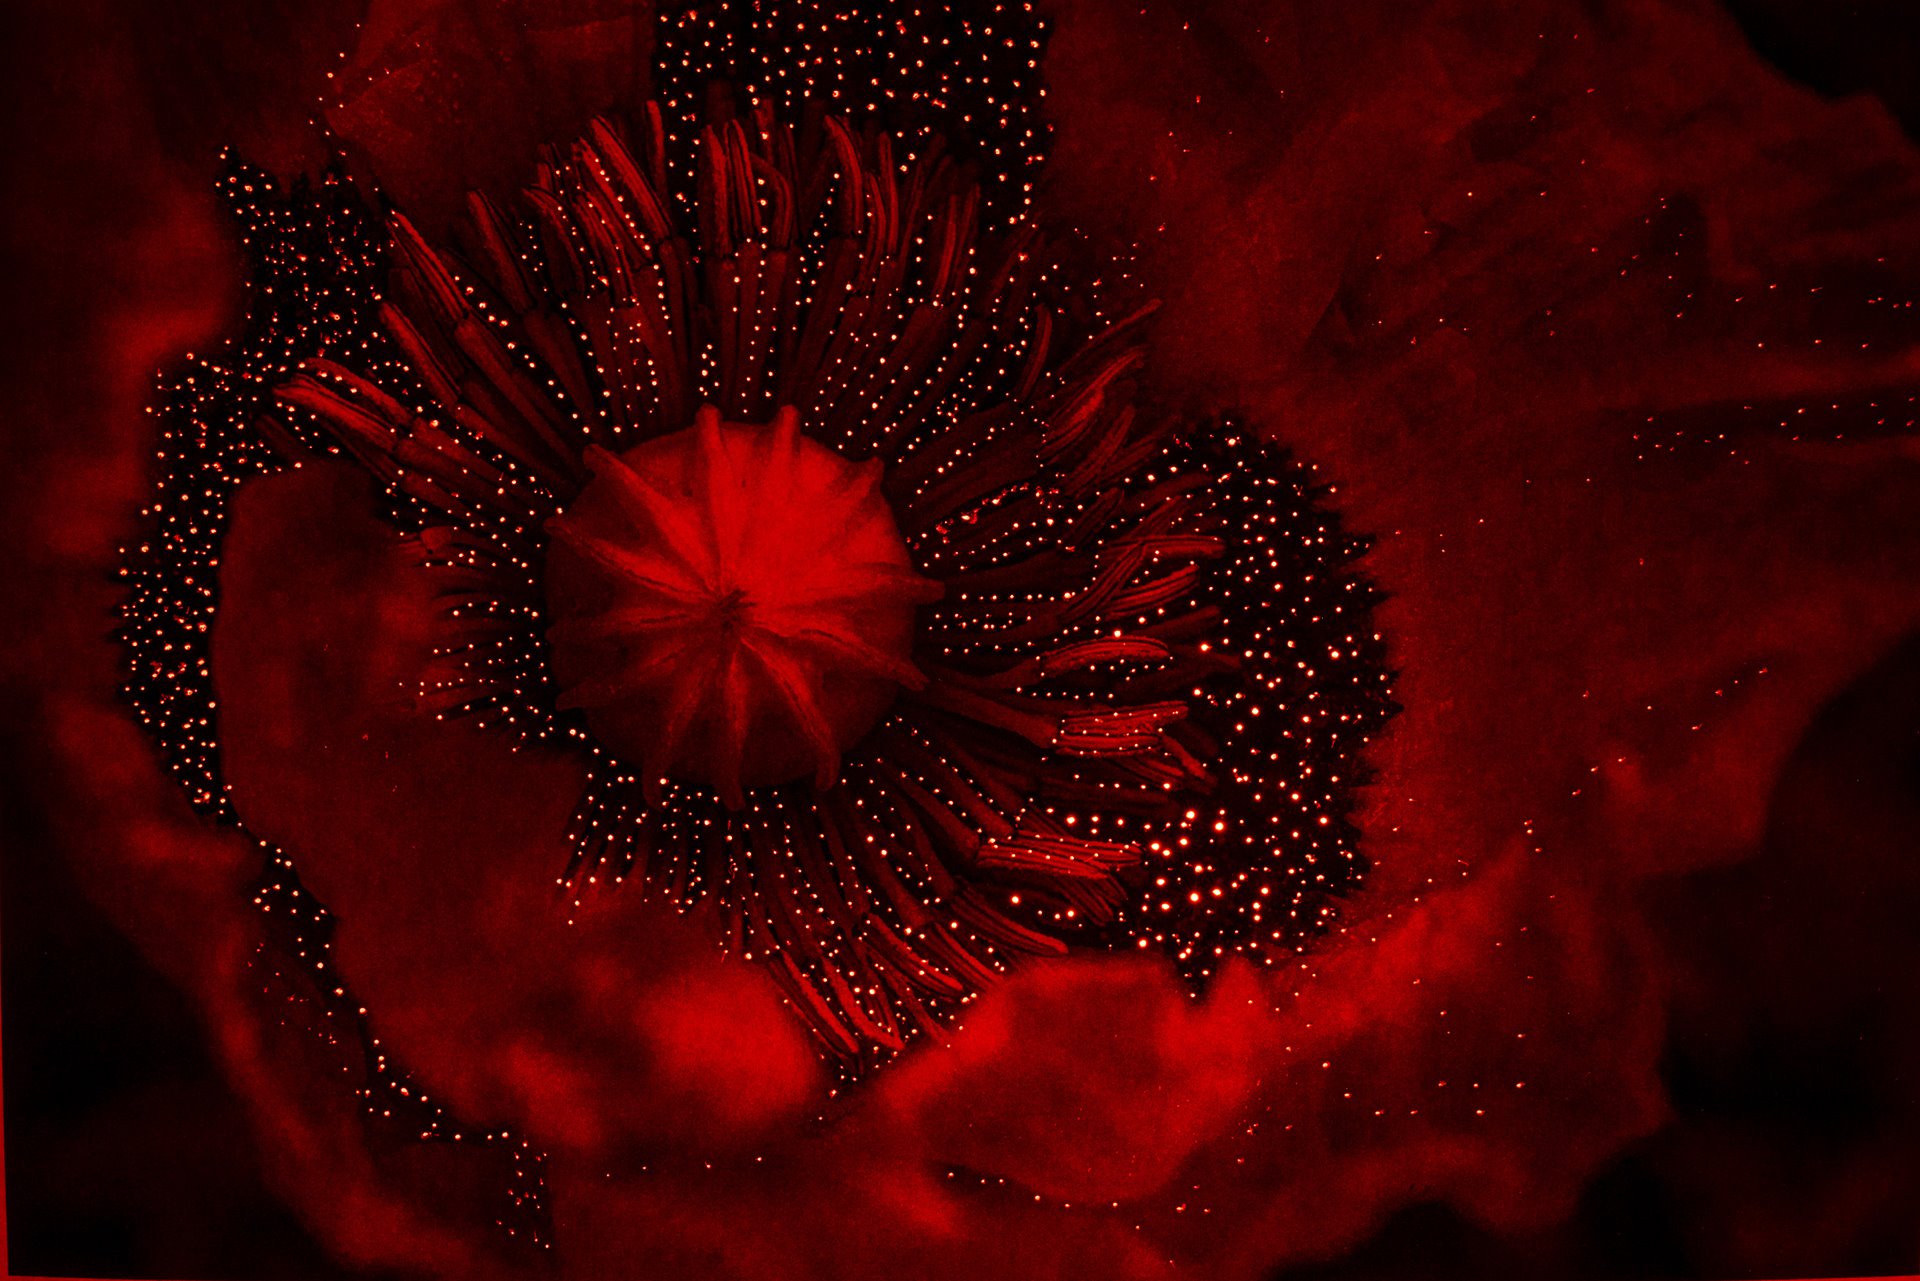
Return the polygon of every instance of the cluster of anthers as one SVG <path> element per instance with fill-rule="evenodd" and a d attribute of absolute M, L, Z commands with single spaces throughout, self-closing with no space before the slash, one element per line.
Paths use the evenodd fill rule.
<path fill-rule="evenodd" d="M 621 882 L 719 906 L 730 948 L 762 961 L 829 1052 L 856 1068 L 940 1027 L 1008 967 L 1080 942 L 1165 947 L 1196 977 L 1236 952 L 1277 960 L 1323 925 L 1359 867 L 1345 813 L 1352 756 L 1388 708 L 1365 584 L 1342 568 L 1358 548 L 1320 511 L 1299 469 L 1228 426 L 1154 412 L 1136 396 L 1145 308 L 1114 317 L 1061 284 L 1026 219 L 983 232 L 978 187 L 934 145 L 905 157 L 887 133 L 815 114 L 789 125 L 765 108 L 702 132 L 679 191 L 658 105 L 631 131 L 610 120 L 541 157 L 533 181 L 509 207 L 472 196 L 457 248 L 437 248 L 397 212 L 374 340 L 303 361 L 275 394 L 294 431 L 327 440 L 376 475 L 445 591 L 445 633 L 418 691 L 425 709 L 576 747 L 590 765 L 561 882 L 575 895 Z"/>

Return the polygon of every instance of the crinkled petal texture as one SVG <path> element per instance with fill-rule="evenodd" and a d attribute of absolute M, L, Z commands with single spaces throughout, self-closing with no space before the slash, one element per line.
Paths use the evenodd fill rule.
<path fill-rule="evenodd" d="M 821 1116 L 819 1066 L 763 975 L 713 952 L 697 924 L 635 896 L 606 898 L 571 926 L 549 896 L 578 769 L 465 726 L 419 721 L 398 690 L 421 651 L 430 601 L 352 474 L 315 463 L 244 491 L 228 546 L 215 657 L 230 782 L 249 825 L 290 847 L 340 923 L 332 951 L 388 1046 L 461 1113 L 508 1125 L 546 1148 L 560 1263 L 581 1276 L 1160 1275 L 1247 1276 L 1342 1249 L 1399 1204 L 1441 1199 L 1503 1227 L 1559 1217 L 1595 1166 L 1664 1117 L 1657 1063 L 1680 982 L 1685 928 L 1648 912 L 1672 879 L 1753 855 L 1782 769 L 1821 705 L 1920 624 L 1920 471 L 1909 425 L 1919 372 L 1905 300 L 1920 268 L 1920 158 L 1874 106 L 1822 103 L 1764 69 L 1725 20 L 1694 4 L 1324 5 L 1223 2 L 1173 11 L 1099 2 L 1062 5 L 1047 61 L 1058 134 L 1047 216 L 1140 244 L 1141 275 L 1167 302 L 1149 359 L 1155 385 L 1198 406 L 1234 405 L 1321 468 L 1350 524 L 1371 532 L 1403 712 L 1380 744 L 1364 825 L 1376 875 L 1339 934 L 1281 973 L 1229 969 L 1198 1002 L 1152 960 L 1085 956 L 1028 968 L 978 1002 L 949 1047 L 922 1047 Z M 488 1229 L 455 1230 L 456 1157 L 368 1152 L 309 1030 L 265 1018 L 246 956 L 243 849 L 184 824 L 136 753 L 101 747 L 103 713 L 75 703 L 55 746 L 140 819 L 89 843 L 83 867 L 101 898 L 203 1003 L 221 1053 L 279 1151 L 276 1184 L 347 1258 L 457 1272 L 492 1258 Z M 335 120 L 389 181 L 474 180 L 395 111 Z M 1784 870 L 1817 898 L 1827 877 L 1881 875 L 1846 863 Z"/>

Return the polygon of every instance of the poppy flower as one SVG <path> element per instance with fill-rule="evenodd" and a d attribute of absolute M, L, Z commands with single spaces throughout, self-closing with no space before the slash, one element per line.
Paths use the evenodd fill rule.
<path fill-rule="evenodd" d="M 123 529 L 124 702 L 95 677 L 46 704 L 52 753 L 108 805 L 76 862 L 91 894 L 201 1005 L 219 1057 L 268 1142 L 267 1178 L 349 1263 L 487 1275 L 545 1256 L 578 1275 L 1142 1274 L 1250 1275 L 1342 1250 L 1399 1205 L 1435 1200 L 1512 1231 L 1562 1217 L 1593 1170 L 1666 1117 L 1659 1057 L 1700 962 L 1658 920 L 1661 887 L 1752 859 L 1789 758 L 1818 709 L 1919 623 L 1907 295 L 1920 223 L 1913 149 L 1871 104 L 1822 104 L 1761 67 L 1721 16 L 1658 3 L 1577 16 L 1521 5 L 1300 12 L 1291 6 L 987 8 L 814 21 L 811 11 L 637 13 L 616 5 L 375 7 L 326 103 L 343 161 L 301 179 L 232 161 L 218 182 L 240 246 L 199 206 L 145 233 L 140 251 L 245 270 L 246 318 L 166 379 L 156 410 L 160 486 L 137 519 L 99 494 L 136 491 L 137 432 L 119 428 L 117 486 L 78 481 L 71 560 L 100 567 Z M 284 172 L 310 158 L 306 125 L 266 89 L 240 128 Z M 1863 858 L 1785 875 L 1911 890 L 1911 876 Z"/>

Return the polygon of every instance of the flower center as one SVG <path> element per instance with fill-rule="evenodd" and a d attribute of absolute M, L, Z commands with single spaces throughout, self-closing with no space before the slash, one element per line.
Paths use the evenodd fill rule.
<path fill-rule="evenodd" d="M 795 410 L 783 407 L 770 425 L 724 422 L 709 405 L 698 412 L 694 426 L 616 455 L 594 447 L 586 455 L 594 477 L 562 515 L 551 520 L 546 583 L 550 643 L 561 708 L 580 708 L 601 744 L 644 768 L 650 788 L 669 778 L 710 786 L 733 809 L 743 806 L 745 791 L 811 775 L 820 788 L 836 781 L 841 754 L 877 723 L 901 685 L 918 688 L 923 679 L 910 660 L 915 606 L 939 598 L 940 586 L 915 572 L 880 487 L 880 463 L 855 464 L 801 435 Z"/>

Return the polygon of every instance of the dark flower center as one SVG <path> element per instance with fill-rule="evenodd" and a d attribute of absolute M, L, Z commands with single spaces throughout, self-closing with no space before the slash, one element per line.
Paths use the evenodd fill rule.
<path fill-rule="evenodd" d="M 617 454 L 595 447 L 586 458 L 595 476 L 563 514 L 551 521 L 546 588 L 552 661 L 564 708 L 582 708 L 597 740 L 645 769 L 650 787 L 672 778 L 712 787 L 734 809 L 744 805 L 746 791 L 810 775 L 820 788 L 836 781 L 841 754 L 876 724 L 902 685 L 917 689 L 925 680 L 911 662 L 915 606 L 939 597 L 939 585 L 915 573 L 880 486 L 880 463 L 855 464 L 801 434 L 795 410 L 784 408 L 766 425 L 724 422 L 712 406 L 700 409 L 694 426 Z"/>

